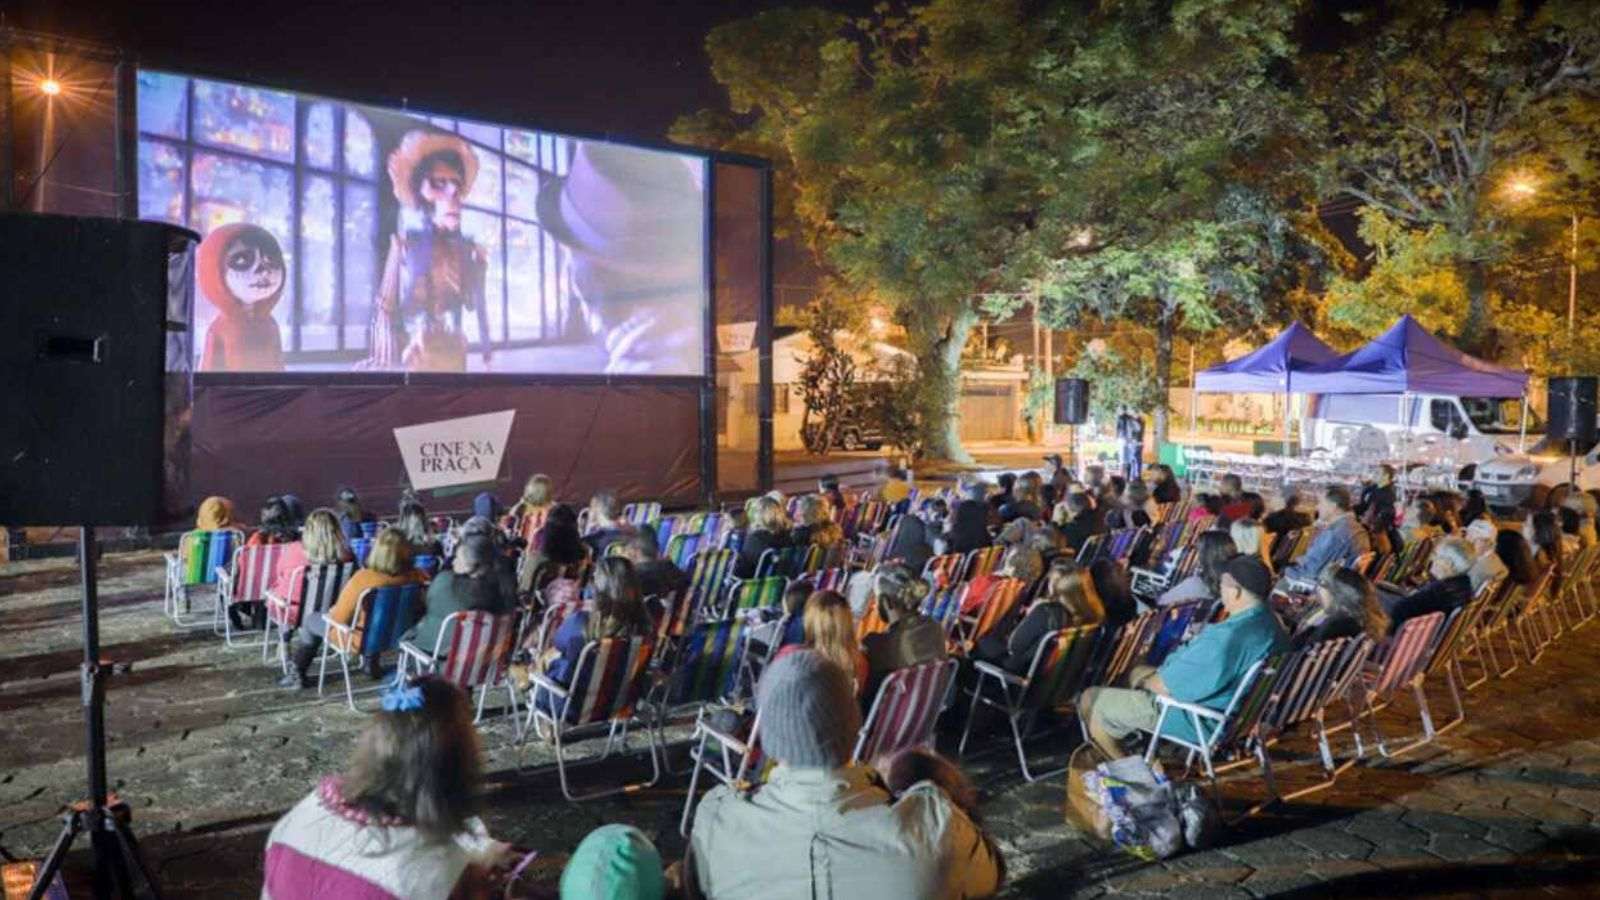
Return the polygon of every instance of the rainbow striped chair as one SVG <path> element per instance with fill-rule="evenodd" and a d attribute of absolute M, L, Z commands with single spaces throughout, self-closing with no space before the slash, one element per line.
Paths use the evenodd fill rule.
<path fill-rule="evenodd" d="M 426 651 L 407 641 L 399 642 L 400 679 L 404 679 L 413 665 L 419 673 L 431 673 L 461 688 L 469 697 L 477 693 L 475 722 L 481 721 L 486 698 L 491 690 L 502 687 L 507 691 L 514 731 L 519 740 L 521 735 L 521 718 L 516 685 L 506 676 L 519 627 L 520 613 L 494 614 L 478 610 L 456 612 L 447 617 L 431 651 Z"/>
<path fill-rule="evenodd" d="M 1092 663 L 1098 642 L 1099 625 L 1090 624 L 1062 629 L 1042 638 L 1036 647 L 1026 675 L 1016 675 L 995 664 L 979 660 L 973 664 L 978 677 L 971 691 L 972 699 L 957 754 L 964 752 L 979 703 L 1002 711 L 1007 717 L 1021 773 L 1031 783 L 1062 771 L 1036 774 L 1029 769 L 1023 742 L 1041 711 L 1071 711 L 1078 695 L 1087 685 L 1093 673 Z M 988 685 L 994 686 L 986 697 L 985 689 Z"/>
<path fill-rule="evenodd" d="M 650 787 L 659 780 L 662 766 L 656 735 L 637 715 L 648 687 L 649 663 L 654 649 L 648 637 L 602 639 L 588 643 L 579 654 L 570 685 L 561 685 L 541 673 L 533 675 L 529 700 L 528 727 L 541 738 L 553 741 L 562 793 L 571 802 Z M 625 743 L 627 729 L 636 722 L 645 733 L 652 769 L 650 780 L 574 795 L 568 780 L 565 744 L 573 735 L 605 728 L 608 739 L 601 754 L 593 762 L 603 761 L 616 748 Z"/>
<path fill-rule="evenodd" d="M 852 761 L 867 762 L 914 747 L 933 747 L 935 726 L 950 697 L 958 664 L 954 658 L 923 663 L 893 671 L 881 683 L 860 731 L 852 756 Z"/>
<path fill-rule="evenodd" d="M 244 535 L 236 529 L 224 529 L 215 531 L 197 530 L 184 533 L 175 552 L 165 554 L 166 574 L 166 585 L 164 597 L 164 611 L 173 622 L 181 627 L 202 627 L 207 623 L 199 617 L 189 617 L 190 610 L 189 590 L 196 586 L 217 584 L 217 569 L 230 567 L 235 550 L 243 544 Z M 218 595 L 217 604 L 224 603 L 223 599 Z"/>

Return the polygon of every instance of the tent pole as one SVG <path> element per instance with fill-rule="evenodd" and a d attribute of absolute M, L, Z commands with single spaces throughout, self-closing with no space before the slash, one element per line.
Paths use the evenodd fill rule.
<path fill-rule="evenodd" d="M 1284 411 L 1282 427 L 1281 469 L 1280 480 L 1280 492 L 1287 492 L 1289 478 L 1288 464 L 1290 441 L 1291 394 L 1286 380 L 1284 394 Z"/>
<path fill-rule="evenodd" d="M 1190 363 L 1191 385 L 1190 410 L 1190 417 L 1189 430 L 1191 442 L 1193 441 L 1196 433 L 1198 395 L 1196 373 L 1196 346 L 1191 342 Z"/>
<path fill-rule="evenodd" d="M 1526 390 L 1524 390 L 1521 400 L 1518 452 L 1520 454 L 1525 453 L 1525 442 L 1527 426 L 1527 416 L 1528 400 Z"/>

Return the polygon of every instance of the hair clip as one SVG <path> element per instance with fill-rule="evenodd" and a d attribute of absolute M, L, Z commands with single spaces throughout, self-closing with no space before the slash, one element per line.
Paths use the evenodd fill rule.
<path fill-rule="evenodd" d="M 423 693 L 420 687 L 413 685 L 398 685 L 383 693 L 381 700 L 381 706 L 384 712 L 407 712 L 420 710 L 424 705 Z"/>

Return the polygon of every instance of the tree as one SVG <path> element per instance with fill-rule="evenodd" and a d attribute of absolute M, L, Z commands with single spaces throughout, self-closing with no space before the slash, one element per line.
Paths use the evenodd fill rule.
<path fill-rule="evenodd" d="M 971 298 L 980 292 L 1016 289 L 1023 280 L 1014 249 L 1032 224 L 1034 206 L 1022 168 L 1007 150 L 1009 99 L 1016 86 L 1032 78 L 1035 37 L 1016 0 L 934 0 L 901 13 L 883 5 L 858 20 L 816 10 L 774 10 L 719 27 L 706 38 L 714 76 L 728 89 L 732 119 L 706 112 L 680 122 L 673 136 L 737 147 L 774 157 L 800 233 L 845 282 L 886 302 L 906 334 L 919 376 L 906 383 L 927 452 L 958 461 L 969 461 L 958 436 L 960 357 L 978 315 Z"/>
<path fill-rule="evenodd" d="M 1318 138 L 1302 160 L 1325 197 L 1350 197 L 1364 204 L 1363 239 L 1377 240 L 1374 273 L 1382 284 L 1413 283 L 1439 323 L 1447 321 L 1467 348 L 1481 352 L 1493 350 L 1491 269 L 1507 255 L 1510 211 L 1498 188 L 1523 165 L 1552 169 L 1558 179 L 1589 179 L 1600 118 L 1582 94 L 1594 91 L 1600 63 L 1600 20 L 1585 0 L 1551 0 L 1535 4 L 1503 0 L 1492 10 L 1477 10 L 1439 0 L 1387 5 L 1381 14 L 1350 14 L 1348 35 L 1331 51 L 1306 57 L 1300 71 L 1319 119 Z M 1336 292 L 1334 316 L 1357 321 L 1388 313 L 1381 288 L 1366 290 L 1348 284 Z"/>
<path fill-rule="evenodd" d="M 1103 341 L 1092 341 L 1084 350 L 1068 373 L 1072 377 L 1086 379 L 1092 386 L 1089 397 L 1091 416 L 1102 422 L 1111 422 L 1124 406 L 1145 414 L 1152 414 L 1167 406 L 1167 395 L 1160 390 L 1149 354 L 1138 351 L 1125 355 L 1105 345 Z"/>
<path fill-rule="evenodd" d="M 839 426 L 857 380 L 857 367 L 854 357 L 839 341 L 852 322 L 850 307 L 835 295 L 825 293 L 807 306 L 802 316 L 804 329 L 811 346 L 798 377 L 804 408 L 800 435 L 807 450 L 814 454 L 827 454 L 837 441 Z"/>

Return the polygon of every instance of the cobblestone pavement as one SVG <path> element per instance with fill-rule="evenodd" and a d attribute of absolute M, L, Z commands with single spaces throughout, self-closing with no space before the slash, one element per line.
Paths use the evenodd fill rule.
<path fill-rule="evenodd" d="M 1599 623 L 1564 637 L 1544 659 L 1468 696 L 1468 722 L 1396 762 L 1354 767 L 1333 788 L 1246 821 L 1226 835 L 1222 847 L 1148 864 L 1091 845 L 1064 822 L 1061 776 L 1028 785 L 1019 777 L 1008 742 L 993 737 L 968 755 L 965 765 L 985 790 L 985 814 L 1006 855 L 1012 897 L 1084 897 L 1170 893 L 1185 896 L 1600 896 L 1600 828 L 1600 681 L 1592 675 Z M 340 767 L 364 718 L 345 709 L 335 686 L 324 701 L 275 690 L 276 666 L 262 665 L 258 643 L 227 650 L 208 630 L 178 631 L 161 614 L 159 557 L 148 553 L 111 556 L 101 566 L 104 657 L 137 665 L 112 686 L 108 708 L 110 778 L 134 809 L 135 827 L 170 897 L 255 897 L 265 835 L 277 817 L 307 792 L 318 775 Z M 0 567 L 0 843 L 14 854 L 42 855 L 56 835 L 59 804 L 83 792 L 82 735 L 76 669 L 79 656 L 76 573 L 68 561 L 46 560 Z M 518 763 L 505 720 L 489 719 L 482 727 L 490 774 L 485 817 L 496 836 L 544 851 L 533 875 L 553 884 L 567 851 L 589 830 L 612 820 L 638 824 L 671 859 L 683 849 L 676 828 L 687 778 L 667 774 L 656 788 L 574 805 L 560 796 L 549 749 L 530 743 Z M 628 755 L 580 770 L 579 786 L 599 786 L 648 774 L 645 757 Z M 1046 732 L 1029 745 L 1037 767 L 1064 764 L 1069 731 Z M 1417 728 L 1409 702 L 1383 714 L 1386 731 L 1399 735 Z M 1242 778 L 1224 785 L 1229 798 L 1248 798 L 1256 785 Z M 669 731 L 675 765 L 682 768 L 684 729 Z M 1293 787 L 1305 767 L 1287 767 L 1280 776 Z M 1280 752 L 1289 758 L 1308 749 L 1289 740 Z M 599 751 L 593 741 L 573 748 L 580 755 Z M 81 849 L 71 862 L 76 872 L 86 863 Z"/>

